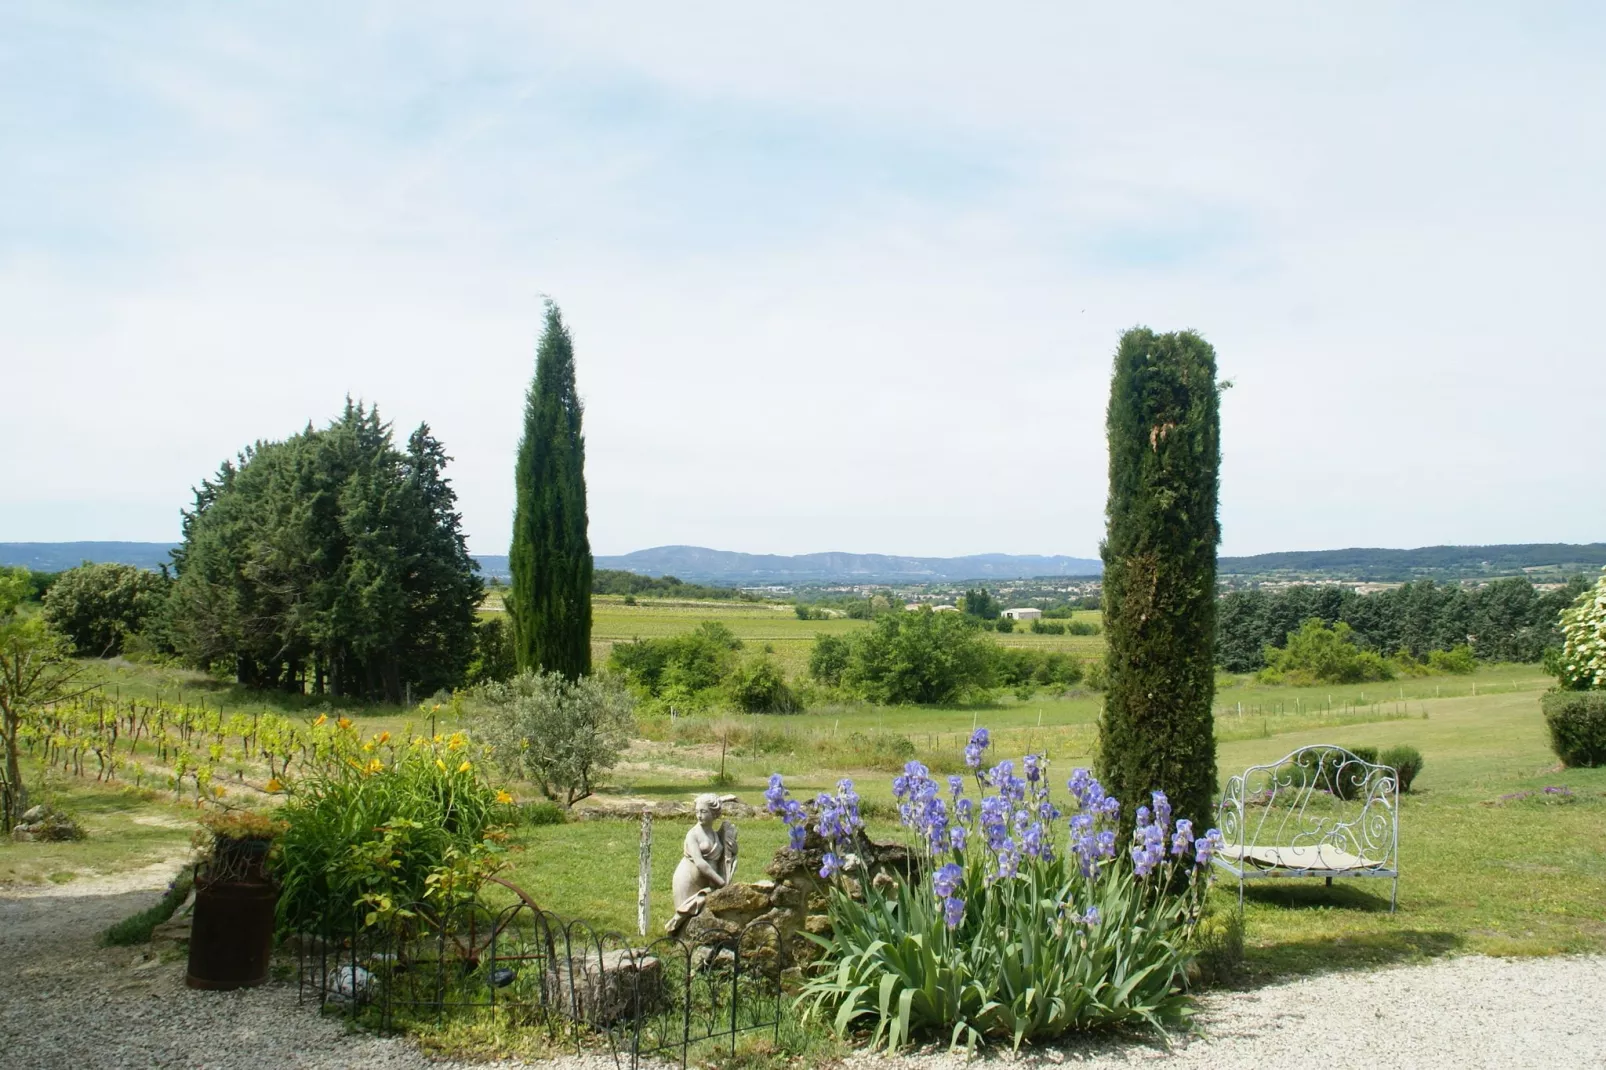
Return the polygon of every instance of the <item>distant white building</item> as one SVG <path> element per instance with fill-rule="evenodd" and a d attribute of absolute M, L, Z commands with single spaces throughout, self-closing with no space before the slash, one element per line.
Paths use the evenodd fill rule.
<path fill-rule="evenodd" d="M 959 612 L 958 607 L 953 605 L 936 605 L 932 607 L 933 612 Z"/>
<path fill-rule="evenodd" d="M 1018 621 L 1041 619 L 1042 613 L 1041 609 L 1023 607 L 1007 609 L 1002 612 L 1002 616 Z"/>

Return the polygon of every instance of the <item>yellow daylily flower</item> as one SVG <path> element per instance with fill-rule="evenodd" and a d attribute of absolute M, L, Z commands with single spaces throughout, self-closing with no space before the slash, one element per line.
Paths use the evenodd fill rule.
<path fill-rule="evenodd" d="M 313 727 L 319 727 L 326 723 L 328 719 L 326 714 L 321 714 L 313 721 Z"/>
<path fill-rule="evenodd" d="M 467 760 L 464 760 L 457 769 L 458 773 L 466 772 L 471 769 L 471 762 Z"/>
<path fill-rule="evenodd" d="M 379 759 L 375 758 L 370 760 L 366 768 L 367 773 L 372 774 L 377 773 L 382 771 L 384 767 L 382 762 Z"/>
<path fill-rule="evenodd" d="M 496 795 L 496 802 L 503 805 L 512 804 L 514 800 L 513 796 L 505 790 L 499 790 Z"/>
<path fill-rule="evenodd" d="M 338 727 L 344 730 L 352 728 L 353 723 L 349 718 L 341 717 L 337 722 Z"/>
<path fill-rule="evenodd" d="M 269 793 L 283 791 L 283 784 L 277 777 L 270 777 L 265 786 L 266 791 L 271 792 Z"/>
<path fill-rule="evenodd" d="M 375 739 L 375 743 L 382 745 L 387 744 L 391 737 L 391 734 L 387 731 L 381 731 Z"/>
<path fill-rule="evenodd" d="M 435 763 L 439 769 L 444 773 L 447 769 L 445 764 L 441 759 L 437 758 L 435 761 Z"/>
<path fill-rule="evenodd" d="M 448 742 L 448 751 L 455 751 L 463 748 L 466 744 L 466 739 L 461 731 L 453 733 Z"/>

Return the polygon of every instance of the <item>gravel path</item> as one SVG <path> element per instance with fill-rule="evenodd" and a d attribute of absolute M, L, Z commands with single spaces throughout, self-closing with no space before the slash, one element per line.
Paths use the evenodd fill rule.
<path fill-rule="evenodd" d="M 277 984 L 230 994 L 185 989 L 182 964 L 151 959 L 136 948 L 104 949 L 94 946 L 99 930 L 153 901 L 151 890 L 130 891 L 127 885 L 152 880 L 143 876 L 68 888 L 0 891 L 0 1065 L 9 1070 L 98 1070 L 102 1068 L 393 1068 L 445 1070 L 453 1064 L 431 1061 L 406 1040 L 349 1034 L 341 1024 L 297 1006 L 294 987 Z M 1310 978 L 1252 991 L 1213 993 L 1203 1005 L 1203 1034 L 1169 1051 L 1158 1045 L 1107 1040 L 1033 1052 L 1018 1061 L 1026 1065 L 1203 1067 L 1378 1066 L 1481 1068 L 1606 1068 L 1606 957 L 1512 960 L 1466 957 L 1426 965 Z M 964 1057 L 940 1053 L 896 1058 L 853 1056 L 848 1070 L 958 1070 Z M 547 1063 L 547 1070 L 612 1070 L 613 1060 L 586 1058 Z"/>

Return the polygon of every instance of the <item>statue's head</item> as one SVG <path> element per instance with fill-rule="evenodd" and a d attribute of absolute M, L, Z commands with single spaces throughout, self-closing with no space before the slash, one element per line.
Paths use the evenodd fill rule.
<path fill-rule="evenodd" d="M 722 812 L 722 800 L 719 795 L 712 793 L 705 793 L 697 796 L 694 805 L 696 817 L 700 823 L 710 823 L 719 819 Z"/>

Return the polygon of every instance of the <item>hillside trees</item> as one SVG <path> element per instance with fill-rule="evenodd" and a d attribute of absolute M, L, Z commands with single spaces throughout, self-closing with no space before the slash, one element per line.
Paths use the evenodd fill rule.
<path fill-rule="evenodd" d="M 159 612 L 166 597 L 169 583 L 165 575 L 126 564 L 89 562 L 61 573 L 43 596 L 44 619 L 70 640 L 77 654 L 104 657 L 121 653 L 125 641 L 144 627 Z"/>
<path fill-rule="evenodd" d="M 181 654 L 197 666 L 230 665 L 241 684 L 399 702 L 408 688 L 425 693 L 460 683 L 475 648 L 475 612 L 484 590 L 464 542 L 453 491 L 443 472 L 449 457 L 423 424 L 399 451 L 377 410 L 348 400 L 343 414 L 324 429 L 310 427 L 283 442 L 257 442 L 196 489 L 195 507 L 183 515 L 183 542 L 173 555 L 176 578 L 167 609 L 167 633 Z"/>
<path fill-rule="evenodd" d="M 0 763 L 0 828 L 10 830 L 27 808 L 27 794 L 21 777 L 19 756 L 20 730 L 23 718 L 31 707 L 65 697 L 80 668 L 69 659 L 70 647 L 65 638 L 51 628 L 39 614 L 26 612 L 23 605 L 30 590 L 27 571 L 0 568 Z"/>
<path fill-rule="evenodd" d="M 516 660 L 521 671 L 555 671 L 572 680 L 590 671 L 591 592 L 593 583 L 593 562 L 589 545 L 584 472 L 583 406 L 576 389 L 572 340 L 557 307 L 548 301 L 545 327 L 538 349 L 536 373 L 526 398 L 525 423 L 516 461 L 516 506 L 509 561 L 512 581 L 506 604 L 513 625 Z"/>
<path fill-rule="evenodd" d="M 1102 544 L 1107 686 L 1099 756 L 1101 777 L 1113 796 L 1140 800 L 1156 789 L 1167 792 L 1178 815 L 1208 825 L 1216 778 L 1213 724 L 1216 547 L 1219 541 L 1217 510 L 1220 453 L 1219 391 L 1214 350 L 1194 332 L 1159 335 L 1143 327 L 1124 333 L 1116 354 L 1107 415 L 1109 478 L 1106 538 Z"/>

